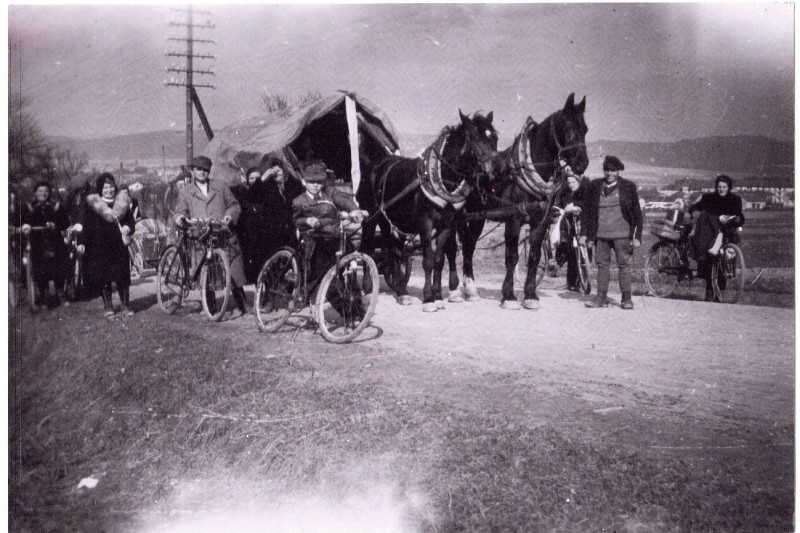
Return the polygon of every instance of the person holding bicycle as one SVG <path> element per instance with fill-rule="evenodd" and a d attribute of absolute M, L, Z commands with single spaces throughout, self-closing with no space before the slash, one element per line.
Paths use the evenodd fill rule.
<path fill-rule="evenodd" d="M 567 187 L 562 190 L 555 203 L 557 207 L 561 208 L 565 216 L 561 217 L 561 238 L 556 251 L 556 262 L 563 265 L 562 257 L 566 259 L 567 265 L 567 287 L 569 291 L 580 292 L 579 282 L 578 261 L 576 254 L 572 252 L 572 237 L 578 237 L 575 233 L 576 227 L 575 221 L 579 221 L 583 206 L 584 195 L 589 183 L 588 178 L 575 175 L 571 173 L 571 169 L 567 168 Z"/>
<path fill-rule="evenodd" d="M 69 225 L 67 211 L 60 202 L 52 198 L 52 187 L 48 181 L 41 181 L 36 184 L 34 201 L 24 204 L 21 214 L 21 229 L 30 239 L 34 279 L 38 289 L 37 305 L 44 305 L 50 280 L 54 282 L 57 294 L 47 296 L 46 301 L 48 307 L 59 305 L 68 269 L 68 253 L 61 232 L 66 230 Z M 42 232 L 31 232 L 32 227 L 46 227 Z"/>
<path fill-rule="evenodd" d="M 129 306 L 130 292 L 130 263 L 128 245 L 135 230 L 135 224 L 131 208 L 131 198 L 127 189 L 119 191 L 113 174 L 104 171 L 96 180 L 96 193 L 87 195 L 83 221 L 83 242 L 85 247 L 84 264 L 84 281 L 89 290 L 101 290 L 104 308 L 104 316 L 108 319 L 113 319 L 115 315 L 112 299 L 112 283 L 116 285 L 121 304 L 121 315 L 128 317 L 134 314 Z"/>
<path fill-rule="evenodd" d="M 694 256 L 698 263 L 698 276 L 706 280 L 705 301 L 714 301 L 711 274 L 711 259 L 717 255 L 723 243 L 723 235 L 730 243 L 737 244 L 739 240 L 737 229 L 744 225 L 745 219 L 742 209 L 742 198 L 732 192 L 732 180 L 728 175 L 719 174 L 715 180 L 715 189 L 713 193 L 705 193 L 687 209 L 690 214 L 697 211 L 701 213 L 696 222 L 691 244 Z"/>
<path fill-rule="evenodd" d="M 360 225 L 363 219 L 363 213 L 351 196 L 333 187 L 323 187 L 327 177 L 327 169 L 324 163 L 318 159 L 301 162 L 301 181 L 306 190 L 292 201 L 294 225 L 302 232 L 314 230 L 314 238 L 306 238 L 304 252 L 310 270 L 307 274 L 308 286 L 313 287 L 321 278 L 333 262 L 339 247 L 338 237 L 340 229 L 339 211 L 348 212 L 350 220 Z"/>
<path fill-rule="evenodd" d="M 633 182 L 621 177 L 620 173 L 625 167 L 620 158 L 610 155 L 605 157 L 603 164 L 604 178 L 591 181 L 586 191 L 581 219 L 581 244 L 596 247 L 595 258 L 598 270 L 597 279 L 597 295 L 595 299 L 584 304 L 588 307 L 594 308 L 608 307 L 607 293 L 610 281 L 610 271 L 611 251 L 614 250 L 619 272 L 619 283 L 622 295 L 621 308 L 627 310 L 633 310 L 630 264 L 634 249 L 641 245 L 642 225 L 643 219 L 636 186 Z"/>
<path fill-rule="evenodd" d="M 209 180 L 212 162 L 206 155 L 193 158 L 191 171 L 195 182 L 181 189 L 178 201 L 175 210 L 175 222 L 179 228 L 185 228 L 190 225 L 188 219 L 192 218 L 203 219 L 217 219 L 230 226 L 235 225 L 241 213 L 241 207 L 228 186 L 222 182 Z M 235 232 L 231 231 L 228 238 L 228 248 L 233 286 L 232 295 L 242 316 L 247 313 L 247 307 L 246 298 L 243 287 L 246 283 L 242 252 Z"/>

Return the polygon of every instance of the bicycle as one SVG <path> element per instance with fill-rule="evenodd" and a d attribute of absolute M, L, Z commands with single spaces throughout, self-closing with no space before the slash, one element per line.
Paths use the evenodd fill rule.
<path fill-rule="evenodd" d="M 220 321 L 226 310 L 232 295 L 232 281 L 229 255 L 226 250 L 228 235 L 230 231 L 227 225 L 221 221 L 212 219 L 186 219 L 187 227 L 179 229 L 180 235 L 178 243 L 167 247 L 161 257 L 157 271 L 157 300 L 163 311 L 169 314 L 174 314 L 191 291 L 199 286 L 203 311 L 212 321 Z M 192 269 L 194 261 L 197 265 Z"/>
<path fill-rule="evenodd" d="M 10 228 L 13 235 L 21 235 L 26 237 L 21 259 L 21 263 L 24 270 L 26 299 L 31 311 L 37 311 L 38 307 L 36 301 L 37 290 L 33 270 L 33 264 L 30 234 L 34 232 L 41 232 L 50 229 L 46 226 L 30 226 L 28 231 L 21 228 Z M 17 289 L 21 283 L 19 277 L 23 274 L 18 272 L 10 285 L 14 287 L 14 293 L 10 297 L 10 301 L 14 307 L 20 301 L 20 291 Z M 53 294 L 55 291 L 54 284 L 51 280 L 49 288 Z"/>
<path fill-rule="evenodd" d="M 575 254 L 578 267 L 578 286 L 584 294 L 591 294 L 590 268 L 591 260 L 587 246 L 579 242 L 580 228 L 580 216 L 574 213 L 566 213 L 566 218 L 571 249 L 569 253 Z M 542 243 L 539 262 L 536 275 L 536 286 L 540 285 L 548 272 L 551 277 L 559 277 L 561 268 L 566 261 L 566 257 L 553 257 L 552 246 L 549 230 L 545 235 Z M 518 246 L 519 259 L 515 268 L 515 278 L 518 284 L 524 284 L 525 280 L 526 265 L 529 251 L 529 240 L 530 228 L 527 224 L 521 231 Z"/>
<path fill-rule="evenodd" d="M 645 263 L 645 283 L 650 294 L 662 298 L 672 295 L 679 284 L 685 282 L 689 285 L 697 276 L 697 269 L 692 269 L 689 263 L 690 247 L 690 236 L 693 226 L 691 222 L 683 223 L 681 218 L 674 223 L 662 223 L 651 226 L 650 233 L 660 238 L 649 250 Z M 745 266 L 743 253 L 737 245 L 730 242 L 725 237 L 718 254 L 712 261 L 711 268 L 712 289 L 716 300 L 723 303 L 737 303 L 744 289 L 744 272 Z"/>
<path fill-rule="evenodd" d="M 83 229 L 82 225 L 78 223 L 71 226 L 66 230 L 65 243 L 68 247 L 69 251 L 69 272 L 66 280 L 64 289 L 65 295 L 68 301 L 76 301 L 81 298 L 83 291 L 83 256 L 85 249 L 84 244 L 79 244 L 78 239 Z"/>
<path fill-rule="evenodd" d="M 281 329 L 292 315 L 311 305 L 311 318 L 316 322 L 324 339 L 333 343 L 346 343 L 355 339 L 368 325 L 377 305 L 379 286 L 379 273 L 374 260 L 369 256 L 358 251 L 348 252 L 348 242 L 351 232 L 345 223 L 348 218 L 347 213 L 340 213 L 339 249 L 336 253 L 335 260 L 318 283 L 314 305 L 310 300 L 317 283 L 309 287 L 307 275 L 310 269 L 310 258 L 303 252 L 287 247 L 276 252 L 263 266 L 257 279 L 255 309 L 259 331 L 273 333 Z M 299 249 L 306 250 L 306 239 L 324 239 L 311 230 L 303 234 Z"/>
<path fill-rule="evenodd" d="M 144 260 L 139 240 L 134 237 L 128 247 L 129 256 L 130 272 L 131 279 L 136 280 L 141 278 L 145 269 Z"/>

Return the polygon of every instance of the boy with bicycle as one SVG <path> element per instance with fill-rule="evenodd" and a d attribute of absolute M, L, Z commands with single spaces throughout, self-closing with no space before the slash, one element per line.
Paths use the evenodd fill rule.
<path fill-rule="evenodd" d="M 309 270 L 307 274 L 308 286 L 313 287 L 321 278 L 333 262 L 339 247 L 339 212 L 347 212 L 350 219 L 356 226 L 361 224 L 364 214 L 351 196 L 333 187 L 324 187 L 327 176 L 327 168 L 321 160 L 309 160 L 300 163 L 301 181 L 306 190 L 293 200 L 292 207 L 294 224 L 302 234 L 313 229 L 315 237 L 305 239 L 304 253 Z"/>

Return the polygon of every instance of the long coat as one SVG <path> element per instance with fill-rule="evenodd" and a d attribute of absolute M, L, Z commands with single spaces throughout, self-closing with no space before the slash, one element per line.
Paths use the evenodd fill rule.
<path fill-rule="evenodd" d="M 208 185 L 208 196 L 204 196 L 196 184 L 189 184 L 181 190 L 175 209 L 176 218 L 182 215 L 190 218 L 221 219 L 226 216 L 230 217 L 232 226 L 235 226 L 239 219 L 241 212 L 241 207 L 228 186 L 215 180 L 209 180 Z M 242 254 L 238 239 L 235 233 L 231 233 L 228 242 L 228 252 L 230 261 L 232 278 L 235 284 L 240 287 L 246 284 Z"/>
<path fill-rule="evenodd" d="M 39 284 L 46 283 L 51 280 L 55 280 L 59 284 L 65 279 L 68 268 L 68 252 L 61 233 L 70 225 L 66 210 L 60 202 L 48 199 L 44 202 L 36 202 L 25 204 L 22 210 L 22 223 L 37 227 L 45 226 L 49 222 L 55 224 L 55 228 L 30 233 L 31 252 L 33 267 L 33 278 Z"/>
<path fill-rule="evenodd" d="M 742 200 L 740 196 L 730 193 L 723 197 L 716 193 L 705 193 L 688 208 L 690 213 L 698 211 L 702 213 L 697 221 L 693 238 L 692 245 L 695 258 L 701 261 L 704 260 L 707 250 L 711 247 L 719 232 L 723 230 L 729 241 L 735 243 L 739 242 L 738 233 L 734 230 L 745 223 L 745 219 L 742 209 Z M 729 215 L 737 217 L 724 227 L 719 220 L 719 215 Z"/>
<path fill-rule="evenodd" d="M 618 181 L 620 203 L 623 219 L 630 225 L 629 238 L 641 241 L 643 220 L 636 184 L 619 176 Z M 581 220 L 581 235 L 585 235 L 589 241 L 594 242 L 597 238 L 600 196 L 605 182 L 603 177 L 590 182 L 584 196 Z"/>
<path fill-rule="evenodd" d="M 96 291 L 113 282 L 119 287 L 130 286 L 130 261 L 128 248 L 123 242 L 120 226 L 128 226 L 131 237 L 135 230 L 135 224 L 131 210 L 131 202 L 129 192 L 122 189 L 112 202 L 107 202 L 96 194 L 87 195 L 83 221 L 83 242 L 85 246 L 84 263 L 84 281 L 89 290 Z"/>

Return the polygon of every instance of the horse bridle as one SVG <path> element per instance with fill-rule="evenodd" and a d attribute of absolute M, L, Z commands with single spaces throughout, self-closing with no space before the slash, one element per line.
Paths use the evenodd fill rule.
<path fill-rule="evenodd" d="M 473 140 L 473 136 L 469 132 L 465 132 L 465 142 L 459 153 L 463 156 L 469 148 L 477 158 L 480 170 L 467 175 L 455 168 L 453 164 L 443 158 L 443 154 L 437 152 L 435 148 L 432 151 L 435 157 L 451 171 L 463 180 L 471 177 L 475 178 L 476 184 L 481 176 L 486 175 L 485 164 L 490 161 L 495 157 L 496 151 L 485 152 L 481 147 L 481 151 L 476 148 L 477 142 Z M 453 132 L 453 128 L 448 126 L 442 133 L 448 136 Z M 443 148 L 445 143 L 441 143 Z"/>

